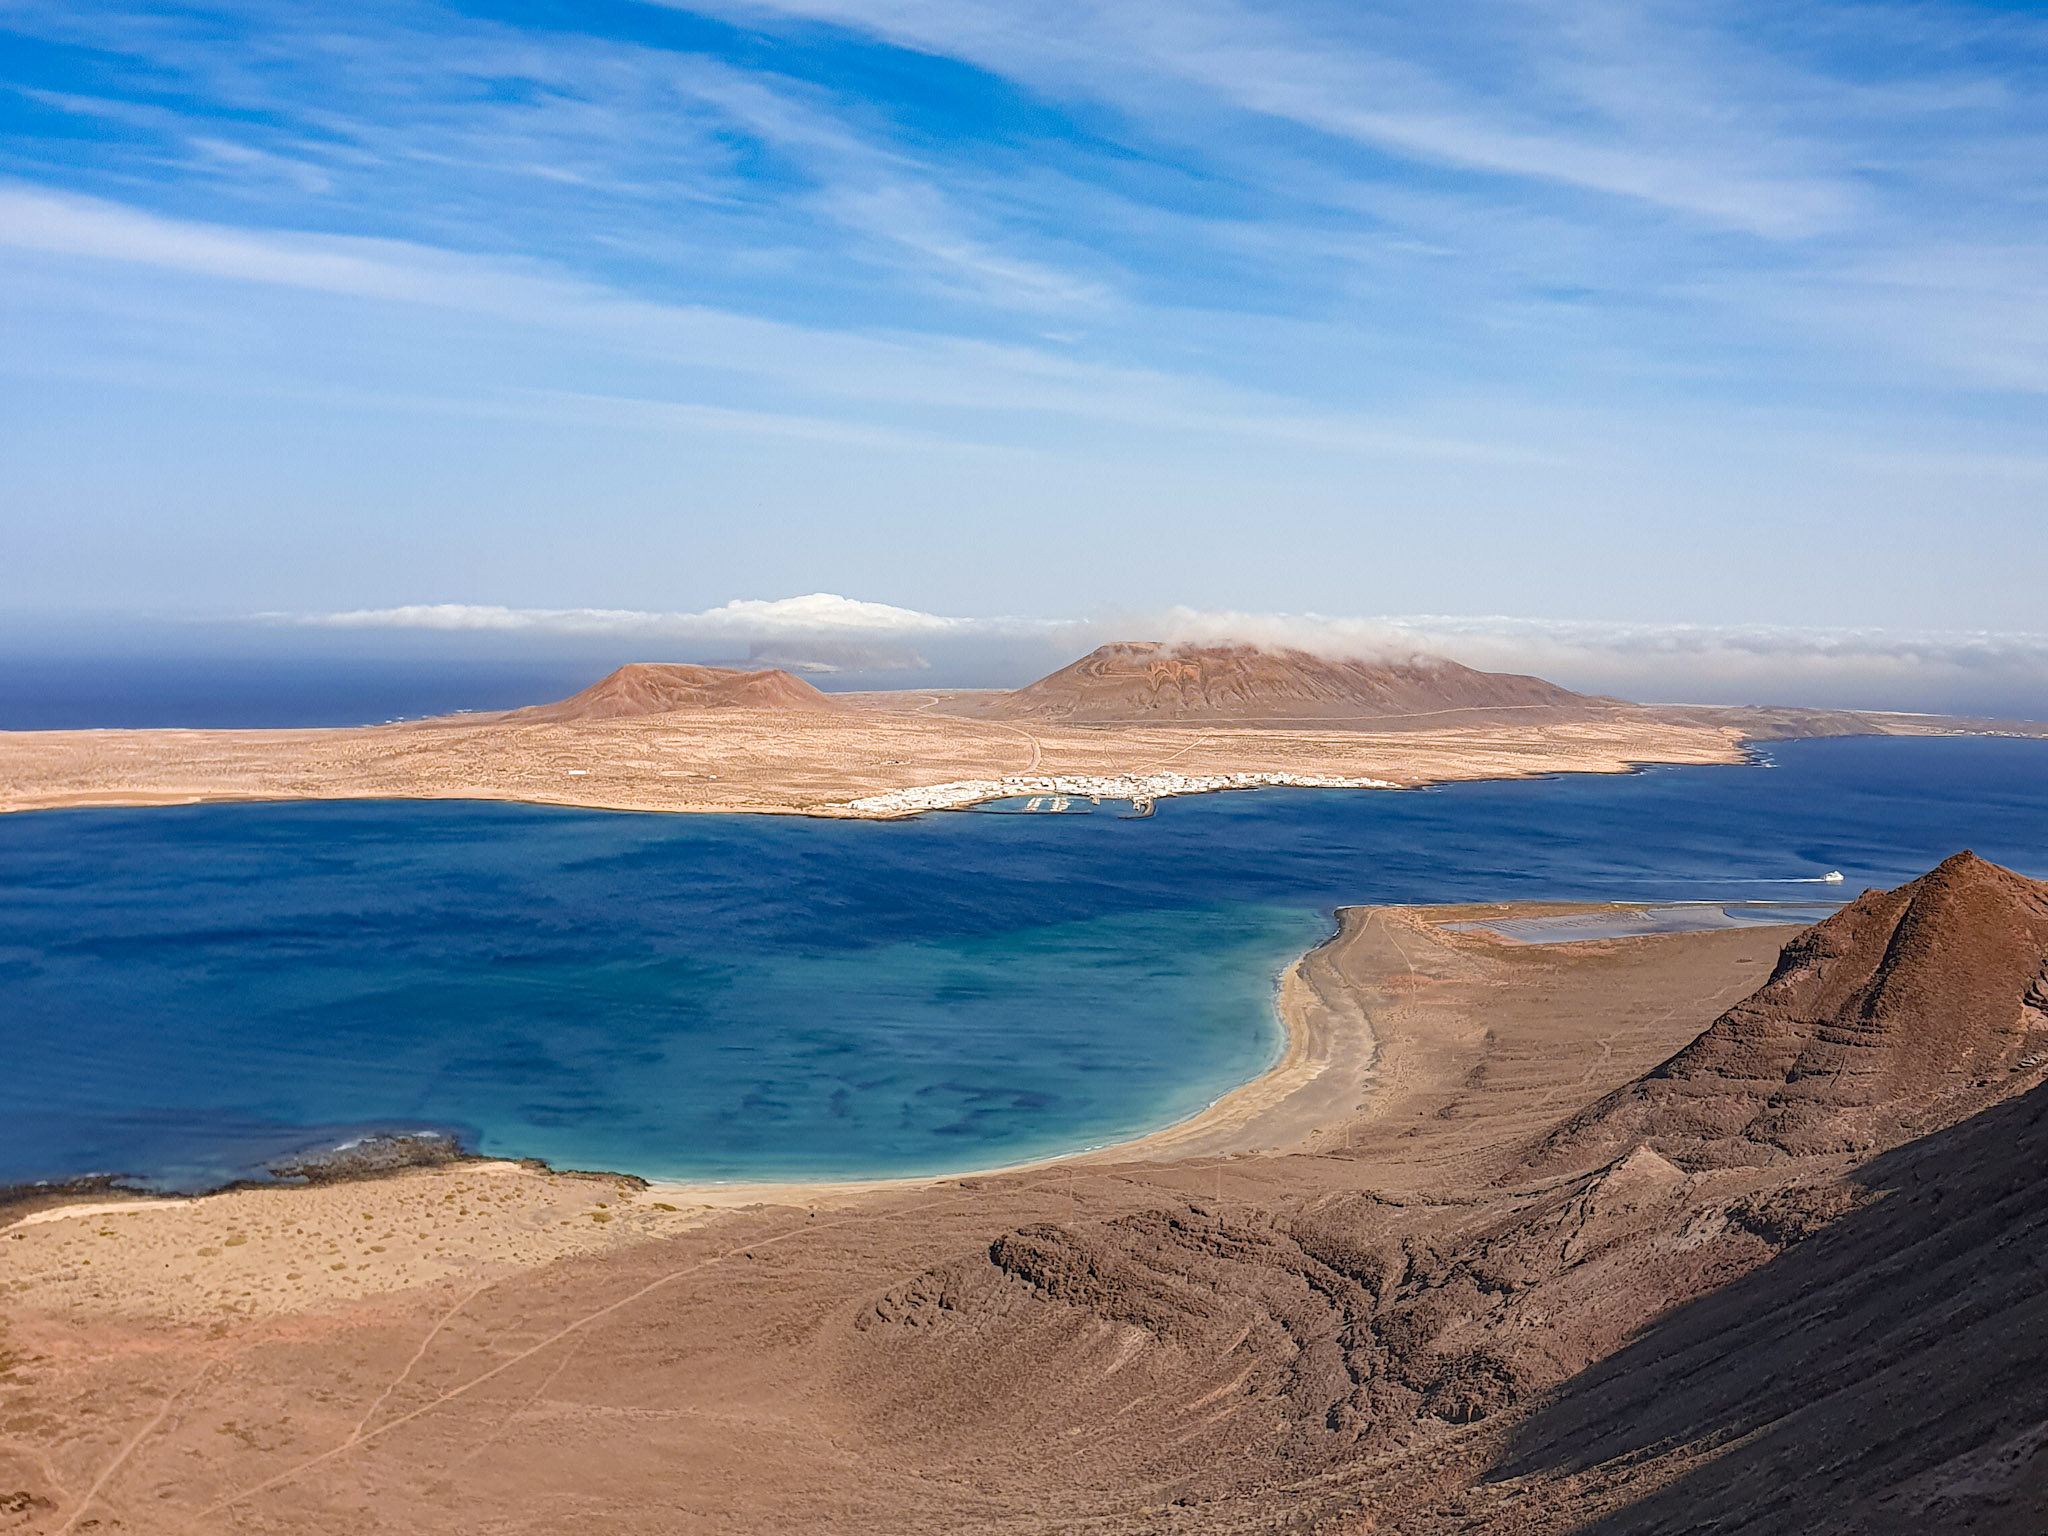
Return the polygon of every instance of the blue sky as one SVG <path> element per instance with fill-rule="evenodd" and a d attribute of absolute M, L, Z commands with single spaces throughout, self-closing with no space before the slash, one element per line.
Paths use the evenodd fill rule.
<path fill-rule="evenodd" d="M 1954 4 L 1305 4 L 811 0 L 753 3 L 143 5 L 0 0 L 0 532 L 0 604 L 12 609 L 304 614 L 433 604 L 682 612 L 823 590 L 944 615 L 1082 616 L 1166 611 L 1489 614 L 1632 624 L 1863 626 L 1910 631 L 2048 630 L 2048 19 L 2036 8 Z"/>

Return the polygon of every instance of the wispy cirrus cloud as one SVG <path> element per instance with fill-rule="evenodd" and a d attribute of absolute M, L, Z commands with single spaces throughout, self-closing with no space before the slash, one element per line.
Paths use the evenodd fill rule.
<path fill-rule="evenodd" d="M 405 241 L 251 231 L 166 217 L 105 201 L 0 184 L 0 249 L 76 257 L 367 301 L 453 311 L 570 335 L 587 345 L 699 372 L 744 375 L 773 382 L 789 397 L 868 405 L 934 407 L 951 412 L 1044 413 L 1178 431 L 1224 434 L 1352 452 L 1505 461 L 1542 459 L 1540 447 L 1463 441 L 1361 413 L 1341 415 L 1215 380 L 1080 360 L 1051 349 L 908 332 L 880 333 L 803 326 L 710 307 L 665 304 L 629 296 L 536 264 L 459 255 Z M 935 435 L 782 411 L 742 410 L 705 401 L 533 388 L 517 398 L 522 411 L 554 399 L 570 414 L 603 412 L 613 420 L 898 445 L 943 446 Z"/>
<path fill-rule="evenodd" d="M 1190 87 L 1245 111 L 1430 164 L 1566 186 L 1653 204 L 1730 228 L 1789 238 L 1841 225 L 1860 201 L 1855 181 L 1816 144 L 1803 143 L 1783 104 L 1825 90 L 1827 82 L 1737 43 L 1728 30 L 1637 7 L 1596 4 L 1565 8 L 1492 4 L 1469 7 L 1452 43 L 1403 6 L 1368 12 L 1248 6 L 1217 0 L 1165 9 L 1115 0 L 1081 6 L 905 0 L 728 0 L 730 13 L 822 20 L 968 60 L 1055 93 L 1087 88 L 1140 114 L 1170 118 L 1159 98 Z"/>
<path fill-rule="evenodd" d="M 6 442 L 43 554 L 0 575 L 0 600 L 144 601 L 169 549 L 209 601 L 248 563 L 244 607 L 384 600 L 411 561 L 485 597 L 543 590 L 567 550 L 603 547 L 580 598 L 645 602 L 649 547 L 682 562 L 716 548 L 697 597 L 776 573 L 790 589 L 920 572 L 913 590 L 1028 610 L 1202 593 L 1215 601 L 1437 608 L 1510 603 L 1540 566 L 1530 603 L 1592 613 L 1638 593 L 1644 610 L 1853 617 L 1879 598 L 1898 621 L 2025 618 L 2042 568 L 2036 480 L 2048 349 L 2039 271 L 2048 236 L 2048 28 L 2017 7 L 1516 0 L 1442 6 L 1245 0 L 721 0 L 507 12 L 418 0 L 303 6 L 275 0 L 14 0 L 0 70 L 0 383 L 22 432 Z M 343 592 L 341 552 L 383 508 L 391 550 Z M 1086 528 L 1092 560 L 1013 533 Z M 467 586 L 480 547 L 500 588 Z M 96 451 L 145 439 L 162 423 L 158 453 Z"/>

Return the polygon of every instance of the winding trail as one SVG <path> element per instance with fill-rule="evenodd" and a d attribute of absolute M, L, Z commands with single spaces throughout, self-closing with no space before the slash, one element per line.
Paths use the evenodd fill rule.
<path fill-rule="evenodd" d="M 1042 761 L 1043 751 L 1041 740 L 1035 735 L 1018 727 L 991 720 L 978 720 L 974 723 L 1022 737 L 1028 742 L 1031 748 L 1030 760 L 1021 771 L 1028 772 L 1039 767 Z M 934 693 L 926 696 L 925 702 L 906 712 L 912 714 L 928 714 L 943 700 L 943 695 Z"/>
<path fill-rule="evenodd" d="M 1042 742 L 1037 736 L 1020 728 L 990 721 L 981 723 L 992 725 L 997 729 L 1022 737 L 1031 747 L 1031 758 L 1021 771 L 1026 772 L 1037 769 L 1042 761 Z"/>
<path fill-rule="evenodd" d="M 401 1371 L 362 1415 L 348 1437 L 348 1443 L 359 1441 L 373 1418 L 422 1360 L 435 1340 L 450 1322 L 494 1282 L 487 1281 L 478 1284 L 451 1307 L 435 1322 Z"/>
<path fill-rule="evenodd" d="M 175 1390 L 168 1396 L 158 1411 L 118 1452 L 94 1480 L 58 1530 L 55 1536 L 69 1536 L 86 1510 L 91 1506 L 108 1483 L 144 1441 L 151 1436 L 219 1361 L 218 1355 L 208 1358 Z"/>

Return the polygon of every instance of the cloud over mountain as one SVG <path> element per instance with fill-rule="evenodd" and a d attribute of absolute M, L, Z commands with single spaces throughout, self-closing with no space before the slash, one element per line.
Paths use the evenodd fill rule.
<path fill-rule="evenodd" d="M 1248 643 L 1371 661 L 1438 655 L 1482 670 L 1534 673 L 1579 690 L 1661 701 L 1791 703 L 1835 706 L 2048 715 L 2048 633 L 1976 631 L 1910 632 L 1878 628 L 1671 625 L 1445 615 L 1353 616 L 1175 609 L 1069 618 L 948 616 L 824 592 L 779 599 L 739 599 L 698 611 L 515 608 L 489 605 L 428 604 L 300 616 L 268 615 L 267 621 L 345 630 L 508 633 L 753 647 L 780 657 L 802 657 L 806 646 L 837 645 L 837 655 L 947 656 L 949 647 L 971 653 L 989 685 L 1009 685 L 1037 675 L 1050 655 L 1065 659 L 1110 640 L 1153 639 L 1191 644 Z"/>

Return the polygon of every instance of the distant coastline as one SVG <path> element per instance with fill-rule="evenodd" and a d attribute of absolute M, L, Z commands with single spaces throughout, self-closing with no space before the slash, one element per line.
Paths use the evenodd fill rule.
<path fill-rule="evenodd" d="M 1477 671 L 1440 658 L 1369 661 L 1239 644 L 1180 646 L 1148 641 L 1111 643 L 1020 689 L 826 694 L 786 670 L 630 662 L 568 697 L 494 714 L 459 714 L 355 728 L 0 731 L 0 811 L 300 799 L 490 799 L 596 809 L 888 819 L 1019 796 L 1129 800 L 1141 812 L 1161 797 L 1265 786 L 1386 788 L 1567 773 L 1619 773 L 1644 764 L 1741 763 L 1751 742 L 1834 735 L 2048 734 L 2048 725 L 1819 709 L 1638 704 L 1572 692 L 1537 677 Z"/>

